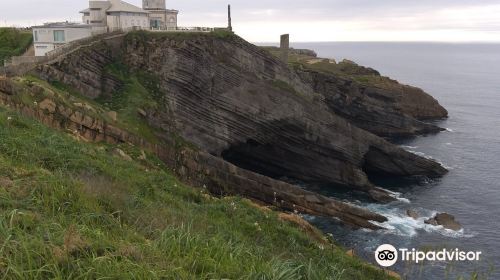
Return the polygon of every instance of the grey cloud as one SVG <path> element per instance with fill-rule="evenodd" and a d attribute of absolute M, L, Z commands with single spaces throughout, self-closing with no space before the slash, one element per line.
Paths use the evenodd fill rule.
<path fill-rule="evenodd" d="M 500 19 L 479 20 L 468 26 L 462 26 L 456 25 L 452 22 L 409 22 L 407 26 L 392 26 L 392 20 L 407 17 L 424 15 L 448 8 L 455 8 L 481 6 L 493 4 L 500 4 L 499 0 L 420 0 L 416 1 L 394 0 L 316 0 L 312 1 L 296 0 L 190 0 L 167 0 L 168 7 L 180 10 L 180 23 L 187 25 L 193 22 L 217 25 L 225 24 L 226 6 L 229 2 L 233 7 L 233 18 L 234 24 L 264 21 L 289 22 L 290 21 L 303 22 L 335 20 L 344 21 L 369 22 L 371 28 L 419 29 L 424 30 L 445 28 L 450 29 L 464 28 L 468 30 L 487 31 L 498 31 L 500 27 Z M 0 24 L 10 24 L 14 23 L 26 25 L 39 24 L 44 21 L 63 20 L 79 20 L 80 16 L 77 12 L 88 5 L 88 0 L 22 0 L 14 1 L 0 0 Z M 143 0 L 124 0 L 139 6 Z"/>
<path fill-rule="evenodd" d="M 391 0 L 378 1 L 370 0 L 317 0 L 313 1 L 287 0 L 262 1 L 256 0 L 252 1 L 240 0 L 229 1 L 225 0 L 199 1 L 193 0 L 169 1 L 172 5 L 186 10 L 212 12 L 219 12 L 224 9 L 226 4 L 230 2 L 234 8 L 236 13 L 243 15 L 248 15 L 249 11 L 270 9 L 279 11 L 279 14 L 291 17 L 302 14 L 306 11 L 314 10 L 319 12 L 324 18 L 353 17 L 373 17 L 378 16 L 382 17 L 396 13 L 402 13 L 409 14 L 417 12 L 422 12 L 451 7 L 470 6 L 474 6 L 490 4 L 499 4 L 498 0 L 484 0 L 480 1 L 468 0 L 427 0 L 413 1 Z"/>
<path fill-rule="evenodd" d="M 187 18 L 201 17 L 207 14 L 225 16 L 225 8 L 228 3 L 232 4 L 237 21 L 259 20 L 258 14 L 252 13 L 261 10 L 276 10 L 274 17 L 278 20 L 284 20 L 298 17 L 299 21 L 303 17 L 307 20 L 313 19 L 320 20 L 354 18 L 375 18 L 424 12 L 449 7 L 482 5 L 489 4 L 498 4 L 498 0 L 423 0 L 415 1 L 393 0 L 376 1 L 372 0 L 316 0 L 312 1 L 296 0 L 256 0 L 252 1 L 244 0 L 210 0 L 206 1 L 194 0 L 172 0 L 167 2 L 169 7 L 181 10 Z M 30 20 L 45 17 L 77 18 L 79 10 L 86 6 L 88 1 L 84 0 L 27 0 L 13 1 L 1 0 L 0 9 L 0 20 L 16 21 L 23 20 Z M 129 0 L 132 4 L 140 5 L 141 0 Z"/>

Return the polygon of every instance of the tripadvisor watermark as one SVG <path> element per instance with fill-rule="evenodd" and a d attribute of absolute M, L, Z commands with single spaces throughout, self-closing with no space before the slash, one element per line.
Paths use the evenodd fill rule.
<path fill-rule="evenodd" d="M 446 249 L 422 251 L 422 250 L 402 248 L 397 249 L 393 246 L 389 244 L 385 244 L 380 246 L 379 246 L 375 252 L 375 259 L 380 266 L 387 267 L 394 265 L 398 260 L 400 261 L 413 262 L 417 264 L 424 261 L 479 261 L 482 251 L 463 251 L 457 248 L 453 249 Z"/>

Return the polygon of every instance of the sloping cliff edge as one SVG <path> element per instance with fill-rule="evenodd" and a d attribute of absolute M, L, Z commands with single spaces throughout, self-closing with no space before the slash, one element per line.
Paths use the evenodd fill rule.
<path fill-rule="evenodd" d="M 447 170 L 437 163 L 408 152 L 366 130 L 356 121 L 338 112 L 327 97 L 334 93 L 326 87 L 319 91 L 318 82 L 308 83 L 305 74 L 282 63 L 266 51 L 250 44 L 233 34 L 193 34 L 136 32 L 81 49 L 36 69 L 36 74 L 49 82 L 58 82 L 69 86 L 83 95 L 106 105 L 105 100 L 113 100 L 127 95 L 128 81 L 138 78 L 152 98 L 153 103 L 140 108 L 142 116 L 164 145 L 155 145 L 151 147 L 183 177 L 199 185 L 204 185 L 214 193 L 236 193 L 273 204 L 280 204 L 280 208 L 336 217 L 347 223 L 368 228 L 377 228 L 368 220 L 385 221 L 384 217 L 350 205 L 306 191 L 278 179 L 285 177 L 310 182 L 328 183 L 333 187 L 353 188 L 378 201 L 385 202 L 394 199 L 391 195 L 368 180 L 367 173 L 381 173 L 387 176 L 443 176 Z M 142 139 L 133 140 L 129 133 L 114 130 L 94 119 L 78 116 L 56 107 L 54 112 L 69 118 L 79 128 L 97 141 L 114 139 L 108 135 L 119 135 L 114 141 L 148 144 Z M 187 149 L 169 149 L 177 136 L 196 148 Z M 407 117 L 409 113 L 393 110 L 391 114 Z M 339 86 L 338 90 L 347 96 L 352 91 Z M 359 97 L 360 104 L 372 102 Z M 123 71 L 114 72 L 118 64 Z M 320 74 L 308 70 L 311 76 Z M 329 80 L 336 76 L 329 73 Z"/>

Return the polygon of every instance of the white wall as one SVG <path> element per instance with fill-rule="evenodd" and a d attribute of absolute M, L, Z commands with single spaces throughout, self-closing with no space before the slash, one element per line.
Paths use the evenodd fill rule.
<path fill-rule="evenodd" d="M 85 24 L 90 24 L 90 12 L 87 16 L 85 13 L 82 15 L 82 22 Z"/>
<path fill-rule="evenodd" d="M 109 1 L 90 1 L 89 4 L 90 13 L 89 20 L 90 20 L 90 24 L 98 26 L 106 26 L 106 19 L 107 21 L 106 11 L 110 6 L 111 5 Z"/>
<path fill-rule="evenodd" d="M 130 28 L 135 26 L 139 26 L 143 29 L 149 29 L 150 25 L 149 18 L 147 14 L 136 13 L 118 12 L 114 12 L 107 16 L 108 27 L 110 31 L 125 28 Z"/>
<path fill-rule="evenodd" d="M 126 13 L 124 11 L 120 16 L 120 23 L 123 28 L 133 27 L 135 26 L 139 26 L 143 28 L 149 28 L 149 18 L 147 14 Z"/>
<path fill-rule="evenodd" d="M 166 21 L 166 23 L 165 24 L 167 29 L 177 28 L 177 13 L 175 12 L 167 12 Z"/>
<path fill-rule="evenodd" d="M 46 53 L 55 49 L 56 46 L 54 44 L 48 43 L 34 43 L 35 55 L 36 56 L 45 56 Z"/>
<path fill-rule="evenodd" d="M 112 13 L 112 14 L 107 16 L 107 23 L 109 31 L 111 31 L 115 30 L 120 29 L 119 17 L 119 13 Z"/>
<path fill-rule="evenodd" d="M 151 10 L 149 16 L 150 21 L 156 19 L 160 20 L 163 24 L 159 27 L 162 29 L 166 29 L 164 28 L 171 29 L 175 29 L 177 26 L 177 13 L 176 11 L 168 10 Z"/>
<path fill-rule="evenodd" d="M 67 28 L 69 27 L 57 28 L 35 27 L 33 29 L 35 52 L 35 56 L 44 56 L 46 52 L 47 52 L 63 44 L 76 40 L 88 37 L 90 37 L 92 32 L 90 27 L 82 28 Z M 54 42 L 54 31 L 64 31 L 64 41 L 60 42 Z"/>
<path fill-rule="evenodd" d="M 91 36 L 91 27 L 70 27 L 33 27 L 34 41 L 36 43 L 67 43 L 79 39 Z M 64 31 L 65 37 L 63 42 L 54 42 L 54 31 Z M 35 34 L 37 31 L 38 35 L 36 37 Z"/>

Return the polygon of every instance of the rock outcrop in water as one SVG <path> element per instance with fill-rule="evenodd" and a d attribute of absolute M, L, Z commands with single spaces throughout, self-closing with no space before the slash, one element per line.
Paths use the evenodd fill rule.
<path fill-rule="evenodd" d="M 462 229 L 462 226 L 456 221 L 454 216 L 446 213 L 438 213 L 432 218 L 425 220 L 425 223 L 428 224 L 436 226 L 442 226 L 446 229 L 455 230 L 453 231 L 458 231 Z"/>
<path fill-rule="evenodd" d="M 228 182 L 233 191 L 265 201 L 273 199 L 260 189 L 247 189 L 236 180 L 228 178 L 224 170 L 233 168 L 233 164 L 246 171 L 237 172 L 242 184 L 252 181 L 255 175 L 278 179 L 284 177 L 310 182 L 328 183 L 331 187 L 345 187 L 364 192 L 374 199 L 383 202 L 393 200 L 392 196 L 369 181 L 367 173 L 378 173 L 390 176 L 410 176 L 415 175 L 440 176 L 446 173 L 446 169 L 436 162 L 408 152 L 369 132 L 380 129 L 364 123 L 360 115 L 373 121 L 369 114 L 386 114 L 380 120 L 381 126 L 389 127 L 394 123 L 411 122 L 406 116 L 427 117 L 427 113 L 421 105 L 410 104 L 413 99 L 423 100 L 428 98 L 422 91 L 407 92 L 411 97 L 368 89 L 360 89 L 346 81 L 331 75 L 323 76 L 318 72 L 291 69 L 267 52 L 233 35 L 201 34 L 168 34 L 134 33 L 71 53 L 56 62 L 38 67 L 39 75 L 48 80 L 63 82 L 91 98 L 116 94 L 123 85 L 119 79 L 106 71 L 107 66 L 118 61 L 132 72 L 144 71 L 158 79 L 158 107 L 145 112 L 148 123 L 162 132 L 164 139 L 175 133 L 214 159 L 202 161 L 199 166 L 214 164 L 215 158 L 219 162 L 216 166 L 222 169 L 217 176 L 211 174 L 214 183 L 220 180 Z M 322 203 L 315 198 L 310 202 L 301 195 L 296 204 L 308 205 Z M 413 133 L 433 127 L 414 121 Z M 284 183 L 273 179 L 270 184 L 261 186 L 271 188 Z M 354 95 L 358 95 L 357 105 L 348 102 Z M 200 170 L 186 167 L 193 175 Z M 337 216 L 344 210 L 336 207 Z M 291 188 L 289 197 L 295 197 Z"/>

